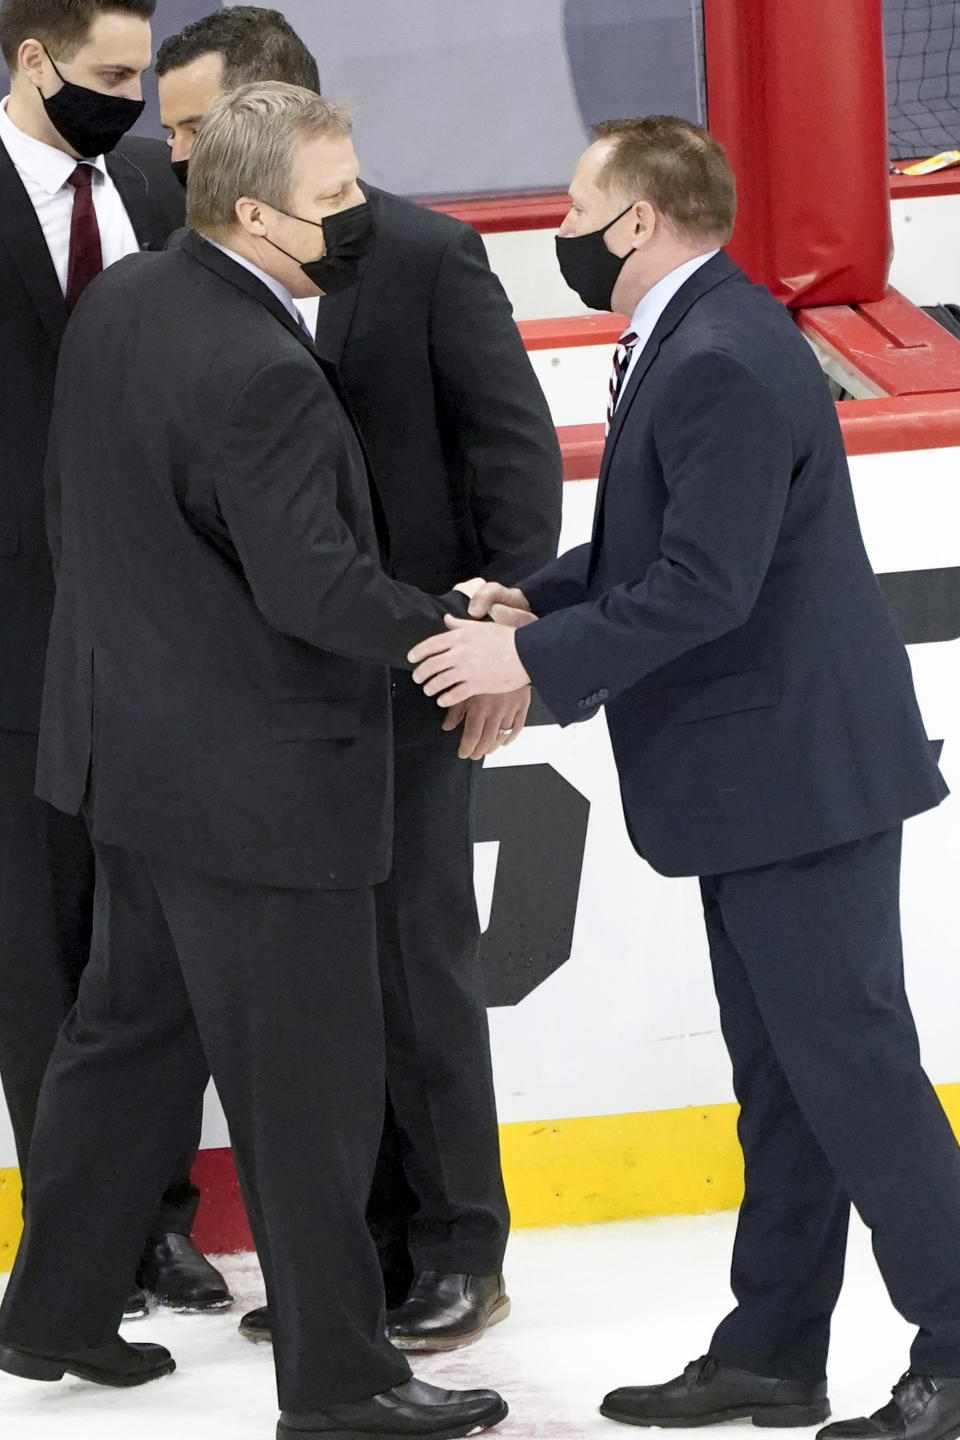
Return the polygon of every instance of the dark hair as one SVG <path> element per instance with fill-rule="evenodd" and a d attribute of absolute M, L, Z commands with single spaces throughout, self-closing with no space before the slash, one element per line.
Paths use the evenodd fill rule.
<path fill-rule="evenodd" d="M 725 149 L 703 128 L 676 116 L 656 116 L 603 122 L 593 128 L 594 139 L 613 141 L 611 153 L 597 182 L 630 200 L 646 200 L 665 216 L 686 239 L 720 239 L 725 243 L 732 233 L 736 212 L 736 187 Z"/>
<path fill-rule="evenodd" d="M 211 52 L 222 54 L 224 62 L 224 89 L 233 89 L 245 84 L 277 80 L 320 93 L 320 82 L 316 60 L 279 10 L 243 5 L 217 11 L 185 27 L 181 32 L 166 39 L 159 47 L 155 67 L 158 76 L 183 67 Z"/>
<path fill-rule="evenodd" d="M 91 26 L 99 14 L 112 12 L 125 13 L 148 20 L 154 16 L 157 0 L 0 0 L 0 48 L 11 72 L 16 68 L 19 49 L 24 40 L 33 38 L 41 42 L 56 58 L 71 59 L 87 40 Z"/>

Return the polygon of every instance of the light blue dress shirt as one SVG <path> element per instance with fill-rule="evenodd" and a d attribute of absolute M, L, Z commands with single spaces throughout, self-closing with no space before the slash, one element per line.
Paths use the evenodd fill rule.
<path fill-rule="evenodd" d="M 628 385 L 633 369 L 664 311 L 671 300 L 689 278 L 700 268 L 719 253 L 719 246 L 706 253 L 692 258 L 669 272 L 648 291 L 636 305 L 629 328 L 639 337 L 632 348 L 630 361 L 617 398 L 618 405 Z"/>

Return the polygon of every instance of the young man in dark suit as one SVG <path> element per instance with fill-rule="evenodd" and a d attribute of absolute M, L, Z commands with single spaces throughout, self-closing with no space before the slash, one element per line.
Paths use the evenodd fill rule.
<path fill-rule="evenodd" d="M 43 664 L 53 598 L 53 580 L 43 520 L 42 474 L 58 350 L 70 311 L 91 279 L 103 268 L 138 250 L 160 250 L 183 217 L 183 200 L 158 142 L 123 138 L 142 110 L 141 74 L 150 65 L 152 0 L 4 0 L 0 8 L 0 40 L 11 75 L 11 93 L 0 105 L 0 332 L 3 338 L 3 379 L 0 388 L 0 445 L 4 457 L 0 512 L 0 638 L 4 678 L 0 697 L 0 1073 L 24 1176 L 39 1089 L 59 1028 L 74 1001 L 89 949 L 93 893 L 93 854 L 83 819 L 57 812 L 33 795 Z M 189 1176 L 199 1138 L 202 1097 L 198 1093 L 182 1117 L 180 1150 L 139 1266 L 139 1280 L 176 1309 L 219 1309 L 231 1302 L 223 1279 L 194 1248 L 189 1236 L 199 1197 Z M 139 1289 L 128 1298 L 127 1315 L 146 1313 L 146 1296 Z"/>
<path fill-rule="evenodd" d="M 392 875 L 377 891 L 378 940 L 387 1038 L 388 1120 L 369 1212 L 393 1305 L 389 1333 L 403 1349 L 446 1349 L 469 1343 L 509 1310 L 501 1269 L 509 1222 L 501 1175 L 473 878 L 471 803 L 476 771 L 459 757 L 479 758 L 518 733 L 527 712 L 528 692 L 484 703 L 472 716 L 449 716 L 445 735 L 406 672 L 392 677 L 396 824 Z M 311 317 L 320 351 L 334 363 L 367 447 L 386 516 L 393 576 L 433 592 L 482 572 L 510 582 L 555 555 L 560 515 L 561 467 L 555 431 L 499 283 L 490 271 L 480 238 L 470 227 L 361 182 L 375 227 L 375 241 L 358 285 L 323 297 Z M 199 121 L 221 90 L 251 79 L 278 79 L 320 90 L 316 62 L 280 13 L 259 7 L 235 6 L 203 18 L 162 43 L 157 56 L 162 120 L 169 133 L 173 164 L 184 172 Z M 270 1314 L 261 1309 L 243 1318 L 240 1329 L 250 1338 L 269 1338 Z"/>
<path fill-rule="evenodd" d="M 752 284 L 721 249 L 734 226 L 734 184 L 723 149 L 687 121 L 657 117 L 605 125 L 578 165 L 557 247 L 563 274 L 589 305 L 633 315 L 616 353 L 593 537 L 513 589 L 491 585 L 474 595 L 472 614 L 494 613 L 504 627 L 461 622 L 413 652 L 418 680 L 445 705 L 530 679 L 563 725 L 606 710 L 632 843 L 664 875 L 699 875 L 722 1028 L 732 1060 L 747 1178 L 732 1266 L 736 1309 L 719 1325 L 706 1355 L 669 1384 L 615 1390 L 601 1407 L 608 1418 L 636 1425 L 691 1426 L 750 1416 L 759 1425 L 810 1425 L 829 1416 L 825 1375 L 831 1315 L 841 1286 L 850 1203 L 871 1227 L 876 1257 L 895 1307 L 918 1328 L 909 1372 L 875 1416 L 822 1431 L 837 1440 L 939 1440 L 960 1433 L 960 1150 L 922 1065 L 904 986 L 898 905 L 902 821 L 937 805 L 947 795 L 917 709 L 909 664 L 863 547 L 837 416 L 815 356 L 782 306 Z"/>
<path fill-rule="evenodd" d="M 465 599 L 434 597 L 390 579 L 380 565 L 379 500 L 332 368 L 318 357 L 294 303 L 355 272 L 370 237 L 345 111 L 298 87 L 244 86 L 215 105 L 197 142 L 185 242 L 161 255 L 131 257 L 104 275 L 76 311 L 61 358 L 48 464 L 48 522 L 59 575 L 43 699 L 38 791 L 65 813 L 86 813 L 98 870 L 92 948 L 75 1009 L 58 1040 L 41 1096 L 30 1161 L 26 1233 L 0 1312 L 0 1367 L 38 1381 L 70 1373 L 108 1385 L 140 1384 L 171 1372 L 174 1361 L 162 1346 L 129 1346 L 117 1337 L 125 1271 L 173 1156 L 170 1124 L 211 1068 L 226 1113 L 275 1320 L 281 1436 L 458 1437 L 483 1431 L 507 1413 L 493 1391 L 448 1392 L 418 1383 L 386 1335 L 383 1283 L 364 1213 L 384 1115 L 384 1047 L 372 890 L 388 871 L 391 849 L 389 668 Z M 49 1303 L 70 1232 L 78 1255 Z M 109 1188 L 102 1177 L 116 1152 L 127 1162 Z"/>

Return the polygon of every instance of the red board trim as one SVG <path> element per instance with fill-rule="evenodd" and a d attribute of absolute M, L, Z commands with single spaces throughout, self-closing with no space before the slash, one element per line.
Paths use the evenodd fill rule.
<path fill-rule="evenodd" d="M 837 407 L 848 455 L 900 452 L 960 446 L 960 391 L 840 402 Z"/>
<path fill-rule="evenodd" d="M 604 344 L 615 345 L 629 322 L 628 316 L 609 313 L 596 313 L 516 322 L 527 351 L 545 349 L 569 348 Z"/>
<path fill-rule="evenodd" d="M 880 301 L 856 305 L 825 306 L 797 311 L 797 321 L 804 333 L 826 351 L 861 375 L 880 396 L 927 395 L 936 392 L 960 391 L 960 342 L 918 307 L 891 288 Z"/>
<path fill-rule="evenodd" d="M 952 393 L 841 402 L 836 406 L 848 456 L 955 447 L 960 448 L 960 393 Z M 598 478 L 605 439 L 605 428 L 603 424 L 558 427 L 564 466 L 564 479 L 571 482 Z"/>
<path fill-rule="evenodd" d="M 960 164 L 925 176 L 890 175 L 891 199 L 898 200 L 920 198 L 932 196 L 960 194 Z M 911 161 L 903 161 L 904 165 Z"/>
<path fill-rule="evenodd" d="M 557 230 L 569 209 L 569 199 L 565 192 L 553 189 L 515 194 L 508 193 L 479 196 L 424 198 L 419 203 L 470 224 L 482 234 L 535 230 Z M 960 165 L 928 176 L 912 177 L 894 174 L 889 177 L 891 199 L 899 200 L 960 193 Z"/>
<path fill-rule="evenodd" d="M 193 1236 L 202 1253 L 222 1255 L 251 1251 L 255 1248 L 240 1190 L 231 1148 L 201 1149 L 194 1164 L 192 1176 L 201 1193 L 201 1201 L 193 1229 Z"/>
<path fill-rule="evenodd" d="M 557 230 L 570 207 L 570 199 L 564 191 L 545 190 L 515 194 L 494 194 L 483 196 L 447 197 L 420 200 L 422 204 L 470 224 L 481 233 L 494 233 L 546 229 Z"/>

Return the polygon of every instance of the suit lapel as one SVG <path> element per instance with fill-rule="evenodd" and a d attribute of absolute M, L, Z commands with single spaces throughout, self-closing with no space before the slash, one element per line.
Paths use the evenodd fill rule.
<path fill-rule="evenodd" d="M 595 540 L 599 530 L 602 507 L 611 462 L 628 414 L 665 341 L 678 327 L 695 304 L 718 285 L 736 276 L 744 277 L 743 273 L 723 250 L 716 256 L 698 269 L 671 299 L 664 310 L 631 373 L 616 409 L 603 453 L 594 521 L 593 535 Z"/>
<path fill-rule="evenodd" d="M 163 250 L 167 236 L 167 229 L 152 203 L 148 178 L 140 167 L 120 148 L 106 156 L 106 168 L 118 191 L 141 248 L 145 250 Z"/>
<path fill-rule="evenodd" d="M 8 251 L 54 349 L 59 347 L 67 319 L 66 304 L 44 234 L 32 203 L 4 146 L 0 143 L 0 240 Z"/>
<path fill-rule="evenodd" d="M 186 230 L 179 246 L 207 268 L 269 310 L 275 317 L 319 363 L 329 378 L 332 368 L 323 356 L 319 355 L 310 337 L 271 290 L 253 274 L 194 231 Z"/>
<path fill-rule="evenodd" d="M 268 309 L 313 358 L 320 367 L 336 395 L 354 430 L 366 467 L 375 526 L 382 551 L 390 553 L 385 512 L 377 490 L 369 455 L 362 434 L 342 385 L 336 366 L 318 350 L 308 333 L 301 327 L 273 292 L 254 275 L 207 241 L 195 231 L 186 230 L 181 245 L 193 258 Z"/>

